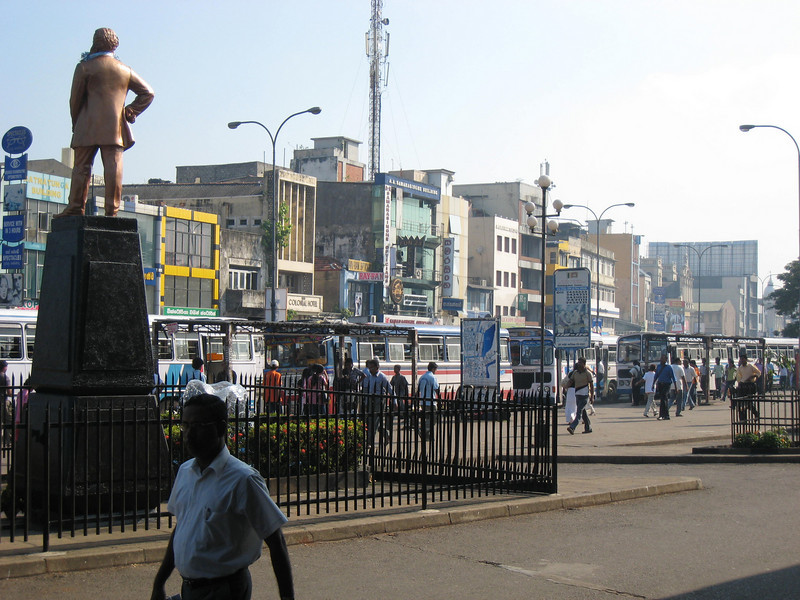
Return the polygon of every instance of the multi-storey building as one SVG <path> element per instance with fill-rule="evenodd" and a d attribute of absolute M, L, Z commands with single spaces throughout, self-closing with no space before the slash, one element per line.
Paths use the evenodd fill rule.
<path fill-rule="evenodd" d="M 120 208 L 119 217 L 137 219 L 140 238 L 147 307 L 150 314 L 165 314 L 219 316 L 219 259 L 220 229 L 217 215 L 200 211 L 143 205 L 127 194 Z M 19 204 L 4 203 L 3 216 L 24 215 L 24 238 L 15 246 L 22 252 L 19 263 L 4 262 L 4 272 L 22 275 L 19 281 L 24 282 L 23 297 L 26 305 L 32 308 L 38 306 L 47 237 L 52 225 L 52 216 L 65 208 L 70 186 L 70 167 L 56 160 L 30 161 L 27 180 L 13 184 L 20 191 Z M 104 188 L 98 181 L 90 190 L 90 198 L 87 202 L 87 215 L 97 214 L 96 207 L 102 208 L 103 200 L 94 196 Z"/>
<path fill-rule="evenodd" d="M 713 309 L 712 304 L 724 305 L 725 301 L 730 301 L 737 313 L 735 331 L 724 332 L 728 335 L 756 336 L 761 329 L 758 270 L 758 240 L 741 240 L 737 241 L 693 242 L 678 243 L 668 242 L 649 242 L 648 253 L 650 257 L 660 257 L 667 263 L 686 265 L 694 277 L 694 291 L 691 301 L 696 310 L 705 311 L 707 307 Z M 696 315 L 693 324 L 691 331 L 696 330 Z"/>

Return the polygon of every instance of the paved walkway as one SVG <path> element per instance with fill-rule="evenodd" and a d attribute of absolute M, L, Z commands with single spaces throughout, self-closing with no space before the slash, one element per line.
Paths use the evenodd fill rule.
<path fill-rule="evenodd" d="M 337 514 L 324 517 L 293 517 L 284 530 L 288 544 L 327 541 L 545 511 L 588 506 L 655 495 L 700 489 L 703 483 L 695 477 L 608 477 L 599 472 L 591 478 L 558 477 L 559 493 L 551 496 L 498 496 L 476 500 L 434 504 L 427 510 L 411 507 Z M 562 411 L 560 415 L 558 447 L 559 462 L 627 462 L 752 461 L 755 457 L 693 454 L 693 449 L 702 446 L 721 446 L 730 444 L 730 410 L 727 404 L 713 401 L 685 413 L 685 417 L 663 421 L 642 417 L 643 408 L 622 404 L 598 405 L 592 420 L 593 433 L 568 435 Z M 51 552 L 41 553 L 41 537 L 33 537 L 27 542 L 10 543 L 5 536 L 0 543 L 0 579 L 55 572 L 161 561 L 169 533 L 169 529 L 106 534 L 59 539 L 51 535 Z M 792 456 L 777 459 L 800 459 Z"/>

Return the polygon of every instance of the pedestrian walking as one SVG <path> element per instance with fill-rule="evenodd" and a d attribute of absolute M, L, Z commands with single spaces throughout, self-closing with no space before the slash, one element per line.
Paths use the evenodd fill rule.
<path fill-rule="evenodd" d="M 673 358 L 671 367 L 675 376 L 675 385 L 671 393 L 671 405 L 673 402 L 676 406 L 676 417 L 681 417 L 684 409 L 684 390 L 688 389 L 686 375 L 684 370 L 680 363 L 680 359 L 676 357 Z"/>
<path fill-rule="evenodd" d="M 435 414 L 437 406 L 437 400 L 440 396 L 439 388 L 439 384 L 435 374 L 438 369 L 438 364 L 432 361 L 428 363 L 426 373 L 420 379 L 418 383 L 418 395 L 421 401 L 421 409 L 423 414 L 422 423 L 422 428 L 419 433 L 424 432 L 430 440 L 431 439 L 435 424 Z"/>
<path fill-rule="evenodd" d="M 590 370 L 586 368 L 586 359 L 583 357 L 578 357 L 575 368 L 568 376 L 568 387 L 574 387 L 576 399 L 576 416 L 567 428 L 569 434 L 574 434 L 576 428 L 580 421 L 583 420 L 584 426 L 584 433 L 592 433 L 591 423 L 588 415 L 586 411 L 587 404 L 594 399 L 595 392 L 594 391 L 593 374 Z"/>
<path fill-rule="evenodd" d="M 720 400 L 724 398 L 723 394 L 725 371 L 725 367 L 721 364 L 719 355 L 715 359 L 715 363 L 713 367 L 713 373 L 715 384 L 715 390 L 717 399 Z"/>
<path fill-rule="evenodd" d="M 655 364 L 650 364 L 648 370 L 644 375 L 644 391 L 646 398 L 646 402 L 644 412 L 644 417 L 649 417 L 652 408 L 653 416 L 658 415 L 654 405 L 656 376 L 656 368 Z"/>
<path fill-rule="evenodd" d="M 260 557 L 263 543 L 268 547 L 281 599 L 294 599 L 293 578 L 289 554 L 281 528 L 288 520 L 272 500 L 263 477 L 254 469 L 231 455 L 226 447 L 227 427 L 227 409 L 224 401 L 212 394 L 200 394 L 187 400 L 184 406 L 181 424 L 183 438 L 193 458 L 180 465 L 166 508 L 177 517 L 177 524 L 171 535 L 166 552 L 154 580 L 151 600 L 166 599 L 165 585 L 173 570 L 177 569 L 182 578 L 181 600 L 250 600 L 252 591 L 252 583 L 248 567 Z"/>
<path fill-rule="evenodd" d="M 667 355 L 662 355 L 658 366 L 655 373 L 656 387 L 656 396 L 659 400 L 660 404 L 659 415 L 658 420 L 669 420 L 669 400 L 670 390 L 676 382 L 674 370 L 667 363 Z"/>

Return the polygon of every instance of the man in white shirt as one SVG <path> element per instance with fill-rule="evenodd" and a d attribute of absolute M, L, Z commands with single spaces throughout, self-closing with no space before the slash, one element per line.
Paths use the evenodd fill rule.
<path fill-rule="evenodd" d="M 260 557 L 263 541 L 268 545 L 281 599 L 294 599 L 292 571 L 287 548 L 281 528 L 287 519 L 271 499 L 264 480 L 256 470 L 230 455 L 225 442 L 227 434 L 227 409 L 224 401 L 210 394 L 201 394 L 188 399 L 184 405 L 181 425 L 184 443 L 195 458 L 181 464 L 168 503 L 168 510 L 177 517 L 177 524 L 171 536 L 166 553 L 154 581 L 151 600 L 166 599 L 165 584 L 175 567 L 183 579 L 181 590 L 182 600 L 249 600 L 253 591 L 248 567 Z"/>
<path fill-rule="evenodd" d="M 683 403 L 684 395 L 683 397 L 684 390 L 688 389 L 687 382 L 684 370 L 680 363 L 679 358 L 673 358 L 671 366 L 675 376 L 675 388 L 673 394 L 672 401 L 676 406 L 676 417 L 682 417 Z"/>

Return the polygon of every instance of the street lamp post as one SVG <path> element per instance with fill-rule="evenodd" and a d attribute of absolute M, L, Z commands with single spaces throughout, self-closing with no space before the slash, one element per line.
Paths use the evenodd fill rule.
<path fill-rule="evenodd" d="M 545 351 L 545 316 L 546 300 L 545 296 L 546 286 L 546 271 L 545 267 L 546 261 L 546 236 L 548 228 L 553 234 L 557 229 L 559 224 L 555 221 L 547 222 L 547 191 L 552 185 L 551 179 L 546 175 L 541 175 L 536 182 L 542 191 L 542 206 L 541 217 L 542 221 L 541 236 L 541 277 L 540 296 L 541 300 L 540 307 L 540 370 L 539 393 L 540 400 L 544 400 L 544 373 Z M 533 234 L 537 224 L 537 217 L 533 214 L 536 207 L 532 201 L 527 201 L 524 206 L 527 216 L 527 224 Z M 564 204 L 559 200 L 555 200 L 552 205 L 556 212 L 556 216 L 560 215 Z"/>
<path fill-rule="evenodd" d="M 686 248 L 692 250 L 698 257 L 698 286 L 697 284 L 698 292 L 697 326 L 696 333 L 701 334 L 701 329 L 700 325 L 701 321 L 701 314 L 702 302 L 701 298 L 702 290 L 702 284 L 699 278 L 701 276 L 702 258 L 705 253 L 712 248 L 726 248 L 730 246 L 727 244 L 711 244 L 701 251 L 699 251 L 690 244 L 683 244 L 677 243 L 672 246 Z"/>
<path fill-rule="evenodd" d="M 794 137 L 786 130 L 781 127 L 773 125 L 755 125 L 748 124 L 739 126 L 740 131 L 747 132 L 755 128 L 770 128 L 779 130 L 786 134 L 793 142 L 797 151 L 798 157 L 798 206 L 800 210 L 800 147 Z M 795 353 L 795 387 L 800 389 L 800 360 L 800 352 Z M 798 217 L 798 243 L 800 248 L 800 211 Z M 800 249 L 797 256 L 800 261 Z"/>
<path fill-rule="evenodd" d="M 599 216 L 589 207 L 585 205 L 575 204 L 567 204 L 562 207 L 566 209 L 575 207 L 587 209 L 595 218 L 596 222 L 596 269 L 595 273 L 596 285 L 596 314 L 595 319 L 598 327 L 598 331 L 602 334 L 602 328 L 600 325 L 600 292 L 599 277 L 600 257 L 599 253 L 600 247 L 600 221 L 605 213 L 612 208 L 620 206 L 634 207 L 635 203 L 630 202 L 626 203 L 618 203 L 608 206 L 601 212 Z"/>
<path fill-rule="evenodd" d="M 276 158 L 276 146 L 277 138 L 283 125 L 292 118 L 301 114 L 310 113 L 316 115 L 321 112 L 321 108 L 317 107 L 313 107 L 308 109 L 294 113 L 285 118 L 278 127 L 274 135 L 270 131 L 265 125 L 257 121 L 236 121 L 228 123 L 228 129 L 235 129 L 244 124 L 254 124 L 263 128 L 267 133 L 270 139 L 272 146 L 272 215 L 273 219 L 272 228 L 272 246 L 271 293 L 271 322 L 277 322 L 277 308 L 276 291 L 278 276 L 277 226 L 278 222 L 278 192 Z"/>

